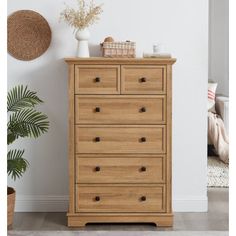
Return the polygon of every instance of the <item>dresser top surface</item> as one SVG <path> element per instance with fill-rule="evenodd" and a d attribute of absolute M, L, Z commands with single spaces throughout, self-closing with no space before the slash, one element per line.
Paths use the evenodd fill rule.
<path fill-rule="evenodd" d="M 111 58 L 99 57 L 81 58 L 75 57 L 71 57 L 69 58 L 65 58 L 65 61 L 69 64 L 89 64 L 93 63 L 96 64 L 173 64 L 177 61 L 176 60 L 175 58 Z"/>

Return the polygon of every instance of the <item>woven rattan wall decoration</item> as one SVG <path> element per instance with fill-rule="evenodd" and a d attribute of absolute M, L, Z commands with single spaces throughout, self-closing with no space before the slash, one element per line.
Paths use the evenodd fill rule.
<path fill-rule="evenodd" d="M 21 10 L 15 12 L 8 17 L 8 52 L 14 57 L 20 60 L 28 61 L 36 58 L 42 55 L 48 48 L 50 44 L 51 40 L 51 30 L 49 25 L 45 18 L 38 13 L 34 11 L 30 10 Z"/>

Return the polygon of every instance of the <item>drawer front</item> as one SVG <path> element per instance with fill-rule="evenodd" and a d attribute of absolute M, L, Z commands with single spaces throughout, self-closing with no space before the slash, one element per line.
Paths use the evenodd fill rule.
<path fill-rule="evenodd" d="M 77 95 L 75 98 L 75 114 L 76 124 L 164 124 L 166 120 L 166 102 L 165 95 L 156 96 L 151 98 L 146 96 L 141 98 L 136 96 L 132 97 L 113 96 L 104 98 L 98 96 L 93 98 L 89 97 L 79 96 Z"/>
<path fill-rule="evenodd" d="M 165 212 L 165 190 L 164 186 L 141 186 L 112 186 L 114 185 L 106 186 L 100 186 L 96 185 L 92 186 L 77 185 L 76 208 L 77 212 Z"/>
<path fill-rule="evenodd" d="M 160 126 L 138 127 L 88 127 L 76 126 L 76 153 L 140 153 L 165 153 L 165 134 L 166 130 L 164 125 L 158 125 Z"/>
<path fill-rule="evenodd" d="M 76 179 L 77 183 L 141 183 L 163 183 L 165 175 L 165 160 L 163 156 L 151 156 L 153 157 L 143 155 L 142 157 L 136 158 L 138 157 L 130 158 L 129 156 L 121 157 L 115 157 L 109 156 L 104 158 L 100 157 L 93 157 L 94 156 L 89 157 L 77 156 L 76 161 Z"/>
<path fill-rule="evenodd" d="M 124 94 L 165 94 L 166 92 L 166 70 L 164 66 L 122 66 L 121 73 L 121 93 Z"/>
<path fill-rule="evenodd" d="M 120 92 L 120 66 L 77 66 L 79 65 L 75 66 L 75 93 L 78 94 L 119 94 Z"/>

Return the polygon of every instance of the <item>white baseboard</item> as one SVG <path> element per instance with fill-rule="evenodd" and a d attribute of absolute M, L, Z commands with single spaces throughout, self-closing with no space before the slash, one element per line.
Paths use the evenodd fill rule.
<path fill-rule="evenodd" d="M 67 212 L 68 208 L 68 199 L 69 199 L 67 195 L 59 195 L 61 196 L 55 195 L 17 195 L 16 198 L 15 212 Z M 174 198 L 173 201 L 173 211 L 176 212 L 207 212 L 208 208 L 208 201 L 207 197 L 203 196 L 189 196 L 187 197 L 182 197 Z"/>
<path fill-rule="evenodd" d="M 185 196 L 183 197 L 177 197 L 173 199 L 173 211 L 176 212 L 207 212 L 208 210 L 208 197 L 206 196 Z"/>
<path fill-rule="evenodd" d="M 16 197 L 15 210 L 17 212 L 67 212 L 68 208 L 68 201 L 69 197 L 66 195 L 59 195 L 61 196 L 55 195 L 17 195 L 16 193 Z"/>

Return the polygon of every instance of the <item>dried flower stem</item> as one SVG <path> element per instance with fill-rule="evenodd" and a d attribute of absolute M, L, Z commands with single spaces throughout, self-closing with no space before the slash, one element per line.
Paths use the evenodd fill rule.
<path fill-rule="evenodd" d="M 90 1 L 89 6 L 87 3 L 86 5 L 86 0 L 77 0 L 78 6 L 79 6 L 77 10 L 74 9 L 66 5 L 66 9 L 61 12 L 60 15 L 60 19 L 66 22 L 70 26 L 76 29 L 83 29 L 88 27 L 92 25 L 98 21 L 99 20 L 99 16 L 102 12 L 102 5 L 95 5 L 93 0 Z"/>

